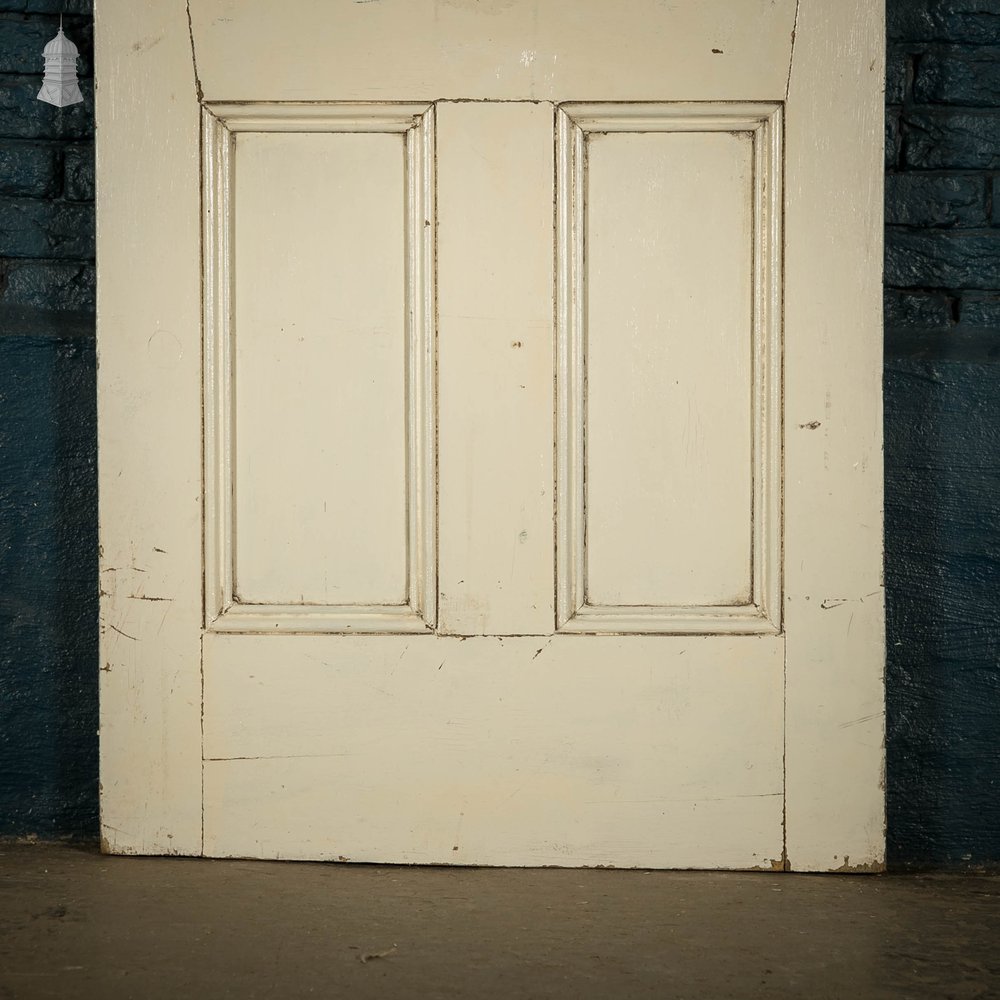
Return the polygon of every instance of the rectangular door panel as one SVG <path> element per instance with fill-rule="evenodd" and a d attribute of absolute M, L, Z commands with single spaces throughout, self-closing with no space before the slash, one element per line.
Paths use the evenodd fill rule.
<path fill-rule="evenodd" d="M 418 106 L 240 106 L 206 111 L 208 268 L 206 411 L 209 417 L 206 479 L 213 501 L 206 534 L 211 627 L 232 630 L 417 630 L 433 627 L 433 480 L 432 289 L 430 243 L 432 136 L 429 111 Z"/>
<path fill-rule="evenodd" d="M 534 637 L 356 636 L 275 636 L 268 643 L 265 658 L 253 636 L 208 635 L 205 647 L 205 852 L 212 855 L 448 864 L 781 867 L 783 637 L 574 636 Z"/>
<path fill-rule="evenodd" d="M 765 632 L 779 629 L 781 444 L 781 114 L 777 105 L 563 105 L 559 115 L 558 552 L 559 627 L 572 632 Z"/>
<path fill-rule="evenodd" d="M 405 604 L 406 583 L 404 184 L 403 136 L 394 133 L 246 133 L 236 134 L 234 237 L 234 597 L 240 604 Z"/>
<path fill-rule="evenodd" d="M 752 587 L 751 367 L 752 223 L 751 201 L 752 151 L 748 133 L 658 133 L 591 134 L 587 139 L 586 279 L 586 600 L 595 605 L 736 605 L 749 603 Z"/>

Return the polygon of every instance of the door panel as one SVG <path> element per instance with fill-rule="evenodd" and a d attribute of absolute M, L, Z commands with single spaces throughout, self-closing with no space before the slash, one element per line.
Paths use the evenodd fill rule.
<path fill-rule="evenodd" d="M 781 862 L 783 639 L 779 637 L 556 636 L 541 638 L 394 636 L 268 636 L 268 657 L 262 661 L 256 636 L 206 636 L 206 854 L 465 864 L 770 867 Z"/>
<path fill-rule="evenodd" d="M 99 21 L 100 374 L 102 541 L 102 821 L 107 851 L 400 862 L 866 869 L 881 865 L 881 625 L 878 343 L 880 12 L 859 0 L 612 2 L 419 0 L 411 5 L 105 0 Z"/>
<path fill-rule="evenodd" d="M 779 105 L 665 104 L 563 105 L 558 113 L 558 158 L 557 591 L 559 629 L 580 632 L 775 632 L 780 626 L 781 563 L 782 113 Z"/>
<path fill-rule="evenodd" d="M 586 426 L 585 599 L 593 605 L 741 605 L 751 601 L 752 439 L 751 429 L 752 151 L 749 133 L 655 133 L 591 134 L 587 142 L 586 235 Z"/>
<path fill-rule="evenodd" d="M 239 604 L 402 605 L 407 602 L 406 503 L 406 350 L 404 137 L 397 133 L 240 133 L 235 135 L 233 226 L 233 453 L 234 598 Z M 303 253 L 302 234 L 310 233 L 308 252 Z"/>
<path fill-rule="evenodd" d="M 436 600 L 433 218 L 433 111 L 421 105 L 210 105 L 204 108 L 205 347 L 206 625 L 222 631 L 424 631 L 433 628 Z"/>

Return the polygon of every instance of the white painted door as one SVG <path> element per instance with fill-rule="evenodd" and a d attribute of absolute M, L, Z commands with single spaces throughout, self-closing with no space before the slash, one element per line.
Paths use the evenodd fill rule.
<path fill-rule="evenodd" d="M 880 338 L 881 9 L 865 0 L 372 0 L 366 1 L 102 0 L 98 14 L 100 416 L 102 529 L 102 820 L 107 851 L 457 864 L 832 869 L 878 868 L 883 857 Z"/>

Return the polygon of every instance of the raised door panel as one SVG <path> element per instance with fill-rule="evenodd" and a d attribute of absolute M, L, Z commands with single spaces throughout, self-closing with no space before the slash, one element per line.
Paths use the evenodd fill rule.
<path fill-rule="evenodd" d="M 242 604 L 404 604 L 406 600 L 406 434 L 403 138 L 391 133 L 244 133 L 237 134 L 234 155 L 234 307 L 233 311 L 234 597 Z"/>
<path fill-rule="evenodd" d="M 213 105 L 205 109 L 206 346 L 207 626 L 224 631 L 419 631 L 434 627 L 435 597 L 433 351 L 433 289 L 429 231 L 433 223 L 433 113 L 424 106 L 339 106 Z"/>
<path fill-rule="evenodd" d="M 559 112 L 557 452 L 558 472 L 557 536 L 558 622 L 561 630 L 588 632 L 774 632 L 780 628 L 781 496 L 781 109 L 778 105 L 709 104 L 563 105 Z"/>

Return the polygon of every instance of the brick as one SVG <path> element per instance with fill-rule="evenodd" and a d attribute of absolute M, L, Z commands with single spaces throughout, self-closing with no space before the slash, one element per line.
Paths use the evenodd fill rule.
<path fill-rule="evenodd" d="M 900 108 L 886 108 L 885 115 L 885 166 L 887 170 L 896 168 L 899 164 L 901 143 Z"/>
<path fill-rule="evenodd" d="M 946 111 L 921 108 L 906 113 L 903 118 L 905 163 L 908 168 L 929 169 L 1000 169 L 1000 114 L 976 111 Z"/>
<path fill-rule="evenodd" d="M 914 173 L 888 174 L 885 179 L 885 223 L 918 226 L 981 226 L 987 224 L 987 179 L 982 176 L 945 176 Z"/>
<path fill-rule="evenodd" d="M 94 179 L 94 150 L 91 144 L 83 146 L 67 146 L 64 153 L 65 174 L 64 193 L 66 198 L 77 201 L 93 201 L 95 188 Z"/>
<path fill-rule="evenodd" d="M 0 143 L 0 195 L 51 197 L 58 194 L 60 189 L 60 164 L 57 150 L 51 146 L 26 143 Z"/>
<path fill-rule="evenodd" d="M 914 99 L 922 103 L 939 103 L 977 107 L 995 107 L 1000 104 L 1000 49 L 990 48 L 941 50 L 925 54 L 918 62 L 914 82 Z"/>
<path fill-rule="evenodd" d="M 887 288 L 884 292 L 884 320 L 886 327 L 945 331 L 952 325 L 953 299 L 944 293 L 936 292 L 910 292 Z"/>
<path fill-rule="evenodd" d="M 886 0 L 886 24 L 887 36 L 889 40 L 918 41 L 931 40 L 936 37 L 934 23 L 931 17 L 926 0 Z"/>
<path fill-rule="evenodd" d="M 59 19 L 55 16 L 23 16 L 7 14 L 0 16 L 0 73 L 31 74 L 41 74 L 44 68 L 43 47 L 55 36 L 58 29 Z M 79 52 L 77 71 L 82 78 L 92 76 L 93 34 L 92 22 L 88 19 L 64 19 L 64 33 L 77 45 Z"/>
<path fill-rule="evenodd" d="M 5 254 L 12 257 L 94 258 L 94 224 L 93 205 L 29 199 L 0 198 L 0 244 Z"/>
<path fill-rule="evenodd" d="M 56 310 L 49 308 L 40 308 L 13 306 L 7 306 L 0 299 L 0 342 L 17 336 L 74 337 L 93 337 L 95 333 L 96 319 L 94 310 Z"/>
<path fill-rule="evenodd" d="M 885 285 L 898 288 L 953 288 L 993 290 L 1000 282 L 1000 232 L 974 233 L 943 230 L 917 232 L 890 227 L 886 229 Z"/>
<path fill-rule="evenodd" d="M 41 84 L 41 76 L 33 77 L 8 75 L 0 77 L 0 136 L 30 139 L 41 138 L 75 140 L 93 137 L 94 131 L 92 81 L 81 81 L 81 89 L 85 99 L 83 103 L 60 109 L 35 99 Z"/>
<path fill-rule="evenodd" d="M 890 45 L 887 49 L 885 104 L 902 104 L 907 97 L 908 83 L 912 51 L 909 47 L 898 45 Z"/>
<path fill-rule="evenodd" d="M 938 16 L 942 36 L 956 42 L 976 44 L 996 44 L 1000 38 L 1000 2 L 996 0 L 966 0 L 959 2 L 953 1 L 949 4 L 942 4 L 943 9 Z"/>
<path fill-rule="evenodd" d="M 955 43 L 984 44 L 997 44 L 1000 39 L 1000 0 L 887 0 L 887 31 L 889 39 L 914 42 L 921 41 L 945 41 Z"/>
<path fill-rule="evenodd" d="M 4 305 L 57 310 L 93 310 L 95 306 L 95 266 L 91 263 L 32 260 L 0 260 L 0 304 Z"/>
<path fill-rule="evenodd" d="M 963 326 L 981 328 L 991 328 L 1000 331 L 1000 293 L 988 294 L 967 293 L 962 296 L 960 306 L 960 322 Z"/>

